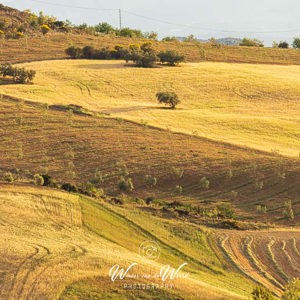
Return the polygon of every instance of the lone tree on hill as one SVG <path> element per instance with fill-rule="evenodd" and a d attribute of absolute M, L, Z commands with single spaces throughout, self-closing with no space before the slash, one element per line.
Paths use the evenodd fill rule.
<path fill-rule="evenodd" d="M 278 48 L 287 49 L 289 48 L 289 43 L 285 42 L 287 41 L 283 41 L 278 44 Z"/>
<path fill-rule="evenodd" d="M 176 93 L 172 92 L 158 92 L 156 95 L 157 101 L 160 103 L 166 104 L 166 105 L 170 106 L 171 109 L 175 109 L 176 105 L 180 103 L 180 101 Z"/>

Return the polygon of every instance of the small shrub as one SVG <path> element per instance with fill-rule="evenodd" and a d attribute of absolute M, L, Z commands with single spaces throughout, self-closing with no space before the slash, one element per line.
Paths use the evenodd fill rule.
<path fill-rule="evenodd" d="M 147 197 L 145 202 L 146 202 L 147 205 L 149 205 L 153 203 L 154 199 L 153 197 Z"/>
<path fill-rule="evenodd" d="M 80 193 L 87 195 L 91 197 L 95 197 L 96 198 L 100 197 L 104 195 L 104 193 L 102 189 L 97 189 L 94 185 L 94 184 L 90 182 L 86 182 L 88 183 L 81 184 L 80 188 L 78 189 Z"/>
<path fill-rule="evenodd" d="M 14 182 L 14 177 L 12 173 L 10 172 L 8 172 L 3 175 L 3 179 L 5 182 L 12 183 Z"/>
<path fill-rule="evenodd" d="M 183 190 L 183 187 L 181 185 L 177 185 L 175 189 L 175 192 L 178 194 L 182 194 Z"/>
<path fill-rule="evenodd" d="M 300 38 L 298 37 L 296 38 L 294 38 L 293 43 L 293 48 L 298 49 L 300 49 Z"/>
<path fill-rule="evenodd" d="M 12 77 L 12 78 L 15 83 L 19 83 L 23 84 L 32 82 L 36 74 L 37 73 L 33 70 L 27 70 L 24 68 L 13 67 L 11 64 L 3 64 L 1 65 L 0 66 L 0 76 L 7 77 Z"/>
<path fill-rule="evenodd" d="M 132 191 L 134 190 L 134 186 L 131 178 L 127 178 L 121 177 L 118 183 L 118 187 L 121 191 L 125 192 Z"/>
<path fill-rule="evenodd" d="M 292 202 L 293 201 L 289 200 L 285 202 L 284 205 L 285 209 L 284 210 L 284 214 L 289 220 L 293 221 L 294 219 L 294 212 L 292 206 Z"/>
<path fill-rule="evenodd" d="M 168 51 L 163 51 L 161 52 L 157 55 L 160 60 L 162 64 L 167 63 L 167 65 L 172 66 L 178 65 L 180 63 L 185 61 L 185 56 L 173 50 L 166 50 Z"/>
<path fill-rule="evenodd" d="M 65 183 L 61 185 L 61 189 L 65 190 L 65 191 L 77 193 L 78 192 L 78 188 L 76 186 L 69 183 Z"/>
<path fill-rule="evenodd" d="M 278 45 L 278 48 L 287 49 L 289 48 L 289 43 L 285 42 L 287 41 L 282 41 L 284 42 L 280 42 Z"/>
<path fill-rule="evenodd" d="M 226 176 L 228 179 L 232 179 L 233 177 L 233 172 L 231 169 L 226 172 Z"/>
<path fill-rule="evenodd" d="M 218 212 L 218 216 L 221 218 L 229 218 L 231 219 L 235 217 L 235 216 L 231 203 L 224 203 L 217 206 Z"/>
<path fill-rule="evenodd" d="M 43 35 L 45 35 L 51 30 L 49 26 L 47 24 L 43 24 L 41 27 L 41 31 Z"/>
<path fill-rule="evenodd" d="M 264 181 L 260 180 L 256 180 L 254 184 L 254 187 L 256 191 L 261 191 L 263 189 L 264 185 Z"/>
<path fill-rule="evenodd" d="M 238 192 L 236 191 L 231 191 L 230 196 L 231 194 L 231 199 L 233 199 L 233 200 L 237 198 L 238 194 Z"/>
<path fill-rule="evenodd" d="M 70 46 L 72 47 L 67 48 L 65 51 L 65 53 L 73 59 L 77 59 L 81 57 L 82 53 L 82 49 L 78 47 Z"/>
<path fill-rule="evenodd" d="M 153 187 L 157 185 L 157 178 L 150 175 L 146 175 L 145 177 L 146 183 L 148 186 Z"/>
<path fill-rule="evenodd" d="M 285 287 L 285 291 L 282 297 L 282 300 L 299 300 L 300 298 L 300 279 L 298 278 L 296 278 L 294 279 L 288 283 L 289 284 Z"/>
<path fill-rule="evenodd" d="M 210 182 L 209 181 L 206 177 L 202 177 L 199 182 L 201 189 L 206 190 L 208 190 L 210 186 Z"/>
<path fill-rule="evenodd" d="M 156 95 L 157 101 L 166 105 L 170 106 L 171 109 L 175 109 L 176 107 L 180 102 L 180 101 L 176 93 L 172 92 L 158 92 Z"/>
<path fill-rule="evenodd" d="M 255 300 L 273 300 L 275 299 L 270 291 L 265 288 L 261 286 L 257 286 L 252 292 L 252 299 Z"/>
<path fill-rule="evenodd" d="M 24 37 L 24 33 L 20 31 L 17 31 L 15 34 L 15 38 L 18 39 L 23 38 Z"/>
<path fill-rule="evenodd" d="M 90 46 L 85 46 L 82 50 L 82 54 L 84 58 L 89 59 L 95 58 L 96 54 L 96 49 L 95 51 L 94 47 Z"/>
<path fill-rule="evenodd" d="M 240 46 L 255 47 L 264 47 L 264 46 L 263 42 L 257 39 L 244 38 L 240 44 Z"/>
<path fill-rule="evenodd" d="M 178 167 L 177 169 L 177 167 L 173 167 L 172 169 L 172 173 L 176 178 L 180 179 L 182 178 L 184 174 L 184 170 Z"/>
<path fill-rule="evenodd" d="M 165 37 L 160 41 L 165 42 L 171 42 L 178 41 L 178 40 L 175 36 L 171 37 L 173 36 L 169 36 Z"/>
<path fill-rule="evenodd" d="M 43 186 L 54 187 L 52 188 L 57 188 L 58 186 L 56 182 L 51 176 L 47 174 L 44 174 L 40 176 L 44 177 L 43 178 L 44 182 Z"/>
<path fill-rule="evenodd" d="M 44 180 L 43 176 L 42 176 L 39 174 L 35 174 L 34 177 L 34 181 L 35 185 L 39 186 L 43 186 L 44 184 Z"/>

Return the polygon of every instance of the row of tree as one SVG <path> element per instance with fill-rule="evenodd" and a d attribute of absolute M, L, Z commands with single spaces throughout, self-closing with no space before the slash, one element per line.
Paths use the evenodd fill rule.
<path fill-rule="evenodd" d="M 87 59 L 121 59 L 127 62 L 132 61 L 139 67 L 153 67 L 155 63 L 159 61 L 163 64 L 166 64 L 170 66 L 174 66 L 184 61 L 185 61 L 185 56 L 177 52 L 178 51 L 169 50 L 158 52 L 153 48 L 153 44 L 151 42 L 147 42 L 140 45 L 131 45 L 128 47 L 124 47 L 119 45 L 115 46 L 112 50 L 108 48 L 95 49 L 94 47 L 90 46 L 86 46 L 82 48 L 72 46 L 66 49 L 65 51 L 68 56 L 74 59 L 78 59 L 82 58 Z"/>
<path fill-rule="evenodd" d="M 36 71 L 32 70 L 27 70 L 24 68 L 15 67 L 10 64 L 3 64 L 1 65 L 0 66 L 0 76 L 4 77 L 10 77 L 16 83 L 22 83 L 20 84 L 30 83 L 32 82 L 36 74 Z"/>
<path fill-rule="evenodd" d="M 245 38 L 241 41 L 240 46 L 257 47 L 264 47 L 264 46 L 263 42 L 257 39 L 255 39 Z M 288 42 L 284 41 L 280 41 L 279 43 L 274 41 L 273 44 L 273 48 L 279 48 L 286 49 L 290 48 L 290 44 Z M 294 38 L 293 42 L 292 43 L 292 47 L 295 49 L 300 49 L 300 38 Z"/>

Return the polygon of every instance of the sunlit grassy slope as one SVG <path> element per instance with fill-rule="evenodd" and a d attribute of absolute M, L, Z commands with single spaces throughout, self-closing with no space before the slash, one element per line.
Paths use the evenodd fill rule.
<path fill-rule="evenodd" d="M 284 224 L 290 224 L 289 220 L 283 216 L 284 201 L 291 200 L 294 208 L 295 222 L 299 222 L 300 214 L 299 160 L 277 156 L 270 153 L 255 151 L 220 143 L 197 137 L 183 134 L 178 134 L 108 117 L 80 115 L 76 114 L 72 116 L 68 112 L 52 108 L 48 109 L 39 103 L 24 103 L 4 98 L 0 101 L 0 180 L 6 172 L 11 171 L 18 180 L 31 181 L 34 174 L 49 174 L 60 184 L 68 182 L 79 185 L 90 181 L 94 182 L 100 171 L 103 180 L 96 185 L 108 194 L 119 195 L 118 183 L 124 172 L 120 165 L 125 165 L 133 181 L 135 190 L 129 196 L 145 199 L 149 196 L 170 201 L 178 200 L 191 203 L 202 208 L 211 203 L 232 202 L 239 216 Z M 156 176 L 157 182 L 155 187 L 148 186 L 146 180 L 147 175 Z M 257 203 L 267 205 L 269 213 L 261 214 L 256 208 Z M 209 190 L 203 189 L 199 181 L 205 176 L 210 182 Z M 174 173 L 174 168 L 184 171 L 180 179 Z M 263 189 L 257 190 L 257 180 L 263 181 Z M 182 186 L 183 190 L 180 196 L 176 191 L 176 185 Z M 232 191 L 236 191 L 236 197 L 232 197 Z"/>
<path fill-rule="evenodd" d="M 180 67 L 168 68 L 141 69 L 131 67 L 119 61 L 110 61 L 65 60 L 29 63 L 24 66 L 38 70 L 34 85 L 2 85 L 0 89 L 1 93 L 51 104 L 78 104 L 92 110 L 105 112 L 115 116 L 149 124 L 172 130 L 201 136 L 268 151 L 278 151 L 282 154 L 293 156 L 298 156 L 300 149 L 299 103 L 300 85 L 300 66 L 255 65 L 214 63 L 185 64 Z M 183 103 L 174 111 L 159 108 L 154 97 L 157 91 L 176 91 Z"/>
<path fill-rule="evenodd" d="M 0 282 L 1 286 L 0 299 L 105 299 L 108 294 L 116 297 L 112 299 L 148 299 L 152 295 L 159 299 L 198 299 L 200 294 L 202 299 L 241 299 L 250 293 L 253 284 L 236 273 L 224 269 L 223 265 L 209 247 L 207 243 L 208 234 L 199 227 L 193 229 L 193 243 L 190 237 L 182 235 L 187 224 L 157 219 L 148 215 L 148 225 L 144 227 L 132 221 L 121 212 L 114 211 L 113 207 L 94 202 L 93 200 L 52 190 L 18 186 L 1 186 L 0 195 L 0 231 L 1 235 L 0 252 Z M 189 278 L 179 278 L 174 281 L 174 289 L 160 289 L 147 292 L 128 292 L 121 287 L 125 283 L 135 283 L 134 279 L 111 282 L 107 273 L 113 264 L 119 264 L 125 267 L 134 262 L 139 263 L 132 274 L 157 274 L 162 265 L 169 264 L 176 266 L 186 261 L 189 263 L 185 271 L 191 273 Z M 161 259 L 155 262 L 139 255 L 139 246 L 144 240 L 157 240 L 162 250 Z M 137 279 L 138 283 L 150 283 L 142 279 Z M 153 283 L 158 283 L 160 279 L 154 279 Z"/>

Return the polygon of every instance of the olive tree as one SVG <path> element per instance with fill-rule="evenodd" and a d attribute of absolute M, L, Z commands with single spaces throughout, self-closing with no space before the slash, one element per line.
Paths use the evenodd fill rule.
<path fill-rule="evenodd" d="M 157 101 L 160 103 L 170 106 L 171 109 L 175 109 L 176 107 L 180 102 L 180 101 L 177 94 L 173 92 L 158 92 L 156 95 Z"/>

